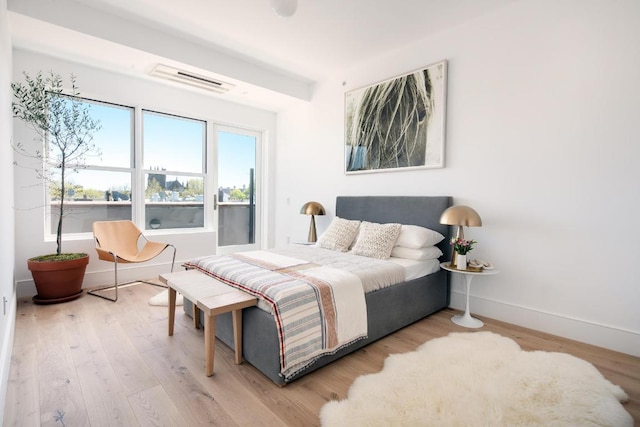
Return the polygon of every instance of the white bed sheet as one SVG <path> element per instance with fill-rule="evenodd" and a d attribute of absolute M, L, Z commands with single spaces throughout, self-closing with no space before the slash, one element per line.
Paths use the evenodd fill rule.
<path fill-rule="evenodd" d="M 407 281 L 440 271 L 440 261 L 436 259 L 420 261 L 394 257 L 384 260 L 359 256 L 348 252 L 344 253 L 318 247 L 314 245 L 303 246 L 297 245 L 291 245 L 284 248 L 273 250 L 285 255 L 306 260 L 310 262 L 346 270 L 355 274 L 361 279 L 364 292 L 366 293 L 381 289 L 403 281 Z"/>

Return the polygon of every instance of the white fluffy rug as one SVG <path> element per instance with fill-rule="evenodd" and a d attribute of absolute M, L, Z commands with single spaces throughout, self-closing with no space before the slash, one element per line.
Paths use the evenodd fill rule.
<path fill-rule="evenodd" d="M 153 297 L 148 301 L 149 305 L 156 306 L 168 306 L 168 289 L 165 289 L 158 294 Z M 176 299 L 176 306 L 183 305 L 183 296 L 177 292 Z"/>
<path fill-rule="evenodd" d="M 633 420 L 621 403 L 629 399 L 620 387 L 606 380 L 594 366 L 583 360 L 567 354 L 537 351 L 525 352 L 512 340 L 490 332 L 453 333 L 446 337 L 430 340 L 413 352 L 388 356 L 380 373 L 361 376 L 355 380 L 350 389 L 346 400 L 329 402 L 321 410 L 320 417 L 323 426 L 515 426 L 519 425 L 558 426 L 633 426 Z"/>

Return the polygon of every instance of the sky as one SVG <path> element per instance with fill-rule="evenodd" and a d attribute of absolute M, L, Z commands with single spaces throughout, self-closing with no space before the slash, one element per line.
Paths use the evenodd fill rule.
<path fill-rule="evenodd" d="M 224 187 L 236 187 L 241 188 L 245 185 L 248 186 L 249 182 L 249 170 L 255 167 L 256 157 L 255 159 L 256 143 L 255 137 L 220 131 L 218 134 L 218 168 L 219 186 Z"/>

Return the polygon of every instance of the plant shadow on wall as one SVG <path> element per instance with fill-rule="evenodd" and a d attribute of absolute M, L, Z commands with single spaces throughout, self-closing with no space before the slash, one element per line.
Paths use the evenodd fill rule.
<path fill-rule="evenodd" d="M 90 107 L 80 99 L 75 76 L 71 75 L 69 79 L 70 89 L 65 91 L 63 77 L 52 72 L 45 75 L 40 71 L 33 77 L 24 72 L 24 83 L 14 82 L 11 86 L 14 97 L 12 108 L 14 116 L 23 122 L 37 134 L 37 147 L 32 147 L 19 142 L 14 145 L 14 149 L 23 156 L 37 160 L 35 171 L 38 178 L 48 190 L 51 200 L 57 200 L 58 218 L 56 237 L 57 248 L 56 253 L 29 258 L 28 263 L 38 293 L 32 300 L 37 303 L 54 303 L 72 300 L 82 295 L 82 284 L 89 257 L 86 253 L 62 253 L 63 220 L 65 216 L 65 203 L 69 175 L 85 167 L 86 156 L 99 156 L 100 152 L 93 141 L 94 135 L 100 128 L 100 122 L 90 116 Z"/>
<path fill-rule="evenodd" d="M 367 172 L 403 168 L 436 168 L 444 166 L 444 116 L 446 77 L 446 62 L 444 61 L 426 68 L 364 88 L 348 92 L 345 99 L 346 122 L 345 131 L 345 173 Z"/>

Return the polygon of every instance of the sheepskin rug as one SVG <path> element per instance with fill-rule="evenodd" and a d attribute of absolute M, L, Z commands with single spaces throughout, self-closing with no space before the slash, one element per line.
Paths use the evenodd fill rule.
<path fill-rule="evenodd" d="M 154 306 L 168 306 L 168 288 L 150 298 L 148 302 L 149 305 Z M 183 296 L 177 292 L 176 297 L 176 306 L 180 306 L 183 305 Z"/>
<path fill-rule="evenodd" d="M 345 400 L 328 402 L 320 411 L 322 426 L 529 426 L 633 426 L 633 419 L 620 403 L 628 400 L 626 393 L 618 386 L 606 380 L 594 366 L 583 360 L 567 354 L 538 351 L 528 352 L 522 350 L 514 340 L 490 332 L 452 333 L 448 336 L 428 341 L 413 352 L 388 356 L 381 372 L 362 376 L 354 381 Z"/>

